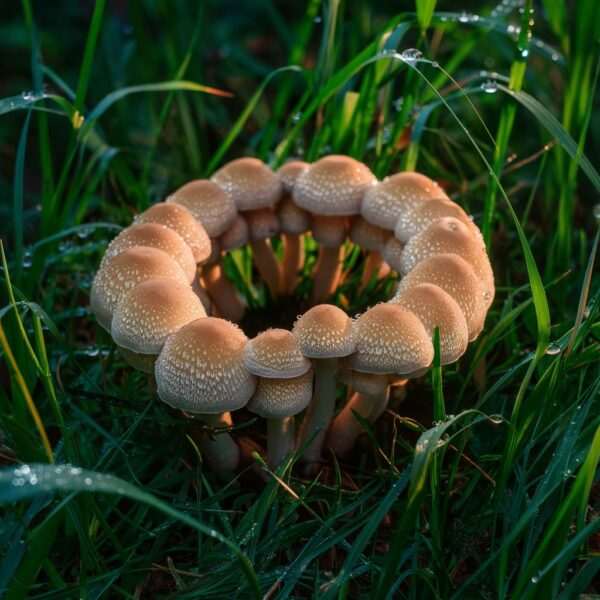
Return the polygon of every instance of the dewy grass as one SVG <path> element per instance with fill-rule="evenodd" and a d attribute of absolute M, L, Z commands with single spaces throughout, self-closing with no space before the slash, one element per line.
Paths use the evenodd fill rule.
<path fill-rule="evenodd" d="M 483 3 L 480 14 L 419 0 L 408 13 L 394 14 L 371 2 L 249 3 L 224 16 L 216 3 L 132 3 L 124 13 L 100 0 L 84 13 L 65 2 L 50 6 L 22 0 L 4 14 L 2 52 L 8 52 L 0 110 L 3 143 L 0 170 L 4 247 L 9 249 L 0 287 L 0 344 L 3 362 L 0 402 L 0 501 L 3 505 L 0 552 L 0 595 L 9 599 L 82 597 L 271 598 L 575 598 L 598 589 L 598 472 L 600 413 L 600 297 L 596 262 L 598 227 L 593 211 L 600 185 L 596 143 L 598 21 L 593 0 L 581 0 L 572 11 L 563 0 L 544 2 L 545 11 L 529 15 L 530 3 Z M 457 365 L 435 366 L 430 376 L 409 383 L 403 403 L 397 397 L 347 461 L 331 460 L 320 476 L 307 480 L 289 463 L 273 473 L 251 458 L 233 481 L 223 482 L 207 471 L 181 417 L 158 401 L 146 378 L 127 367 L 87 310 L 90 281 L 108 241 L 133 214 L 189 180 L 209 174 L 230 158 L 256 154 L 276 167 L 293 157 L 311 160 L 334 151 L 364 160 L 380 178 L 410 165 L 439 181 L 487 232 L 499 291 L 483 333 Z M 348 246 L 345 279 L 335 298 L 351 315 L 386 298 L 392 279 L 356 292 L 362 253 Z M 252 271 L 247 251 L 239 251 L 226 262 L 226 270 L 259 318 L 279 312 Z M 261 443 L 264 433 L 257 419 L 236 424 L 236 435 Z M 318 248 L 310 240 L 298 294 L 306 294 Z"/>

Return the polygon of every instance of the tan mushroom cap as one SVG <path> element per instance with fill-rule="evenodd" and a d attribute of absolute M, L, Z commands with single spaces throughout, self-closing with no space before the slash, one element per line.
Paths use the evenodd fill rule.
<path fill-rule="evenodd" d="M 196 264 L 191 249 L 175 231 L 163 225 L 151 223 L 132 225 L 121 231 L 109 244 L 102 260 L 100 267 L 109 259 L 134 246 L 150 247 L 162 250 L 175 260 L 186 274 L 190 283 L 193 279 L 196 271 Z"/>
<path fill-rule="evenodd" d="M 445 217 L 454 217 L 469 227 L 474 227 L 473 222 L 464 210 L 454 202 L 445 198 L 434 198 L 427 202 L 420 204 L 410 211 L 403 213 L 397 222 L 394 233 L 396 238 L 406 243 L 411 238 L 425 229 L 430 225 L 439 219 Z"/>
<path fill-rule="evenodd" d="M 446 292 L 434 284 L 422 283 L 405 289 L 389 303 L 400 306 L 412 312 L 420 319 L 431 338 L 433 338 L 435 327 L 439 328 L 440 338 L 440 358 L 443 365 L 452 363 L 459 359 L 467 349 L 469 338 L 468 326 L 464 315 L 458 303 Z"/>
<path fill-rule="evenodd" d="M 272 207 L 279 201 L 282 191 L 282 184 L 277 176 L 262 160 L 247 157 L 231 161 L 212 175 L 211 180 L 219 185 L 233 200 L 238 210 L 243 211 Z"/>
<path fill-rule="evenodd" d="M 311 221 L 311 230 L 313 238 L 322 246 L 330 248 L 335 248 L 341 246 L 346 239 L 348 225 L 348 221 L 347 217 L 313 215 Z"/>
<path fill-rule="evenodd" d="M 385 178 L 367 191 L 361 206 L 361 214 L 368 221 L 383 228 L 394 230 L 397 221 L 403 214 L 407 213 L 421 203 L 437 197 L 448 197 L 438 184 L 426 176 L 415 172 L 401 172 Z"/>
<path fill-rule="evenodd" d="M 191 212 L 182 205 L 173 203 L 159 203 L 154 205 L 142 213 L 136 216 L 134 220 L 135 223 L 155 223 L 163 225 L 175 231 L 188 245 L 191 249 L 196 263 L 202 263 L 210 256 L 211 250 L 211 243 L 207 232 L 200 222 L 194 218 Z"/>
<path fill-rule="evenodd" d="M 167 278 L 156 278 L 142 282 L 124 294 L 116 306 L 112 320 L 111 333 L 113 338 L 118 345 L 131 351 L 142 354 L 158 354 L 169 336 L 191 321 L 207 316 L 205 310 L 199 298 L 192 290 L 190 286 Z"/>
<path fill-rule="evenodd" d="M 259 209 L 245 212 L 244 215 L 248 224 L 249 236 L 252 241 L 258 241 L 271 238 L 279 233 L 280 229 L 279 221 L 275 212 L 271 209 Z"/>
<path fill-rule="evenodd" d="M 404 249 L 401 259 L 401 271 L 402 275 L 409 273 L 417 264 L 426 258 L 435 254 L 452 253 L 459 255 L 469 263 L 482 282 L 484 291 L 483 298 L 486 308 L 492 303 L 495 291 L 494 276 L 489 261 L 483 239 L 468 226 L 453 217 L 443 217 L 433 223 L 420 233 L 409 240 Z"/>
<path fill-rule="evenodd" d="M 365 312 L 355 322 L 356 352 L 350 357 L 350 364 L 353 370 L 374 373 L 407 374 L 428 367 L 433 359 L 433 346 L 429 335 L 418 317 L 413 313 L 399 306 L 391 304 L 378 304 Z"/>
<path fill-rule="evenodd" d="M 322 158 L 314 163 L 297 178 L 293 191 L 293 195 L 296 204 L 314 214 L 323 215 L 354 215 L 359 213 L 363 195 L 376 181 L 375 177 L 366 165 L 348 156 L 331 155 Z"/>
<path fill-rule="evenodd" d="M 468 328 L 470 341 L 474 340 L 479 334 L 483 328 L 486 314 L 486 307 L 483 301 L 484 290 L 481 282 L 475 273 L 471 265 L 459 256 L 451 253 L 433 255 L 421 262 L 400 281 L 395 298 L 409 288 L 424 283 L 430 283 L 439 287 L 449 294 L 457 303 L 465 316 Z"/>
<path fill-rule="evenodd" d="M 199 414 L 218 414 L 223 412 L 236 410 L 245 406 L 254 393 L 256 386 L 256 378 L 244 367 L 243 358 L 247 338 L 240 328 L 228 321 L 212 317 L 206 317 L 192 321 L 168 338 L 158 358 L 155 371 L 158 395 L 162 401 L 175 408 Z"/>
<path fill-rule="evenodd" d="M 311 400 L 313 387 L 313 371 L 309 370 L 301 376 L 288 379 L 260 378 L 254 395 L 247 406 L 248 410 L 264 418 L 273 419 L 289 417 L 298 414 L 307 407 Z"/>
<path fill-rule="evenodd" d="M 296 205 L 292 198 L 288 196 L 282 199 L 277 208 L 277 214 L 280 224 L 281 232 L 289 234 L 294 234 L 298 235 L 307 231 L 310 227 L 310 214 L 306 211 Z"/>
<path fill-rule="evenodd" d="M 383 249 L 382 254 L 385 261 L 393 270 L 399 273 L 401 268 L 401 259 L 405 245 L 393 236 L 391 236 L 387 241 Z"/>
<path fill-rule="evenodd" d="M 368 222 L 361 216 L 355 216 L 352 220 L 349 236 L 352 242 L 356 244 L 365 250 L 370 251 L 382 252 L 385 244 L 391 235 L 389 231 Z"/>
<path fill-rule="evenodd" d="M 220 248 L 223 252 L 239 248 L 247 244 L 250 238 L 250 234 L 248 224 L 244 216 L 238 214 L 232 224 L 227 231 L 223 233 L 219 239 Z"/>
<path fill-rule="evenodd" d="M 352 354 L 356 348 L 356 343 L 352 326 L 352 321 L 344 311 L 334 305 L 322 304 L 313 307 L 303 314 L 294 324 L 293 333 L 304 356 L 315 359 L 343 357 Z"/>
<path fill-rule="evenodd" d="M 299 160 L 293 160 L 286 163 L 279 168 L 276 173 L 282 183 L 283 193 L 291 193 L 297 179 L 310 165 L 309 163 Z"/>
<path fill-rule="evenodd" d="M 167 203 L 174 203 L 183 206 L 189 210 L 196 220 L 201 223 L 211 238 L 217 237 L 227 230 L 235 219 L 237 211 L 234 201 L 221 187 L 212 181 L 205 179 L 198 179 L 190 182 L 179 188 L 167 198 Z"/>
<path fill-rule="evenodd" d="M 167 277 L 181 283 L 188 284 L 188 278 L 176 261 L 165 252 L 155 248 L 138 246 L 126 250 L 121 253 L 106 260 L 95 276 L 90 295 L 91 308 L 101 326 L 110 332 L 112 318 L 115 307 L 123 294 L 141 282 L 156 277 Z"/>
<path fill-rule="evenodd" d="M 249 371 L 255 375 L 265 378 L 274 378 L 285 379 L 298 377 L 304 374 L 310 369 L 311 363 L 301 352 L 295 337 L 289 330 L 275 328 L 264 331 L 249 341 L 246 347 L 244 357 L 244 364 Z"/>

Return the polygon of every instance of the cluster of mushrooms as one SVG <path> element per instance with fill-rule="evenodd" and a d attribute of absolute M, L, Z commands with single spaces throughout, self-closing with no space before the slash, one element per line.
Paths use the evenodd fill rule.
<path fill-rule="evenodd" d="M 480 232 L 468 215 L 432 179 L 415 172 L 401 172 L 378 181 L 366 165 L 348 156 L 330 155 L 311 164 L 292 160 L 275 172 L 255 157 L 230 161 L 209 179 L 193 180 L 141 214 L 109 244 L 91 288 L 91 307 L 100 325 L 110 333 L 129 364 L 155 376 L 158 397 L 168 405 L 197 416 L 220 433 L 201 436 L 200 445 L 205 461 L 219 472 L 234 472 L 240 461 L 240 448 L 227 430 L 232 424 L 231 412 L 244 407 L 267 420 L 268 463 L 275 468 L 294 450 L 302 449 L 303 459 L 312 466 L 320 460 L 325 444 L 340 457 L 349 452 L 363 428 L 353 413 L 373 423 L 386 409 L 390 385 L 424 374 L 434 360 L 433 335 L 439 330 L 441 364 L 456 362 L 481 331 L 494 295 L 494 277 Z M 237 324 L 247 310 L 244 301 L 223 270 L 224 253 L 249 244 L 254 264 L 273 297 L 293 294 L 304 259 L 303 237 L 309 232 L 319 245 L 319 255 L 312 277 L 311 308 L 298 318 L 291 331 L 270 328 L 250 340 Z M 387 268 L 401 275 L 394 297 L 353 319 L 335 305 L 324 303 L 338 287 L 347 236 L 367 253 L 361 282 L 371 281 Z M 346 384 L 351 392 L 345 406 L 335 415 L 336 383 Z M 283 260 L 276 258 L 269 239 L 279 235 L 283 244 Z M 306 409 L 302 424 L 296 436 L 294 417 Z"/>

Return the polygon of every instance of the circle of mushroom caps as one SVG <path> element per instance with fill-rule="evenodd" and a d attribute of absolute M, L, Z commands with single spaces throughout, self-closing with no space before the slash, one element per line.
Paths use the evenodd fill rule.
<path fill-rule="evenodd" d="M 433 181 L 421 173 L 401 172 L 378 181 L 366 165 L 347 156 L 326 156 L 311 164 L 292 160 L 275 172 L 255 157 L 232 160 L 206 180 L 193 180 L 141 214 L 109 244 L 91 288 L 91 307 L 102 327 L 110 332 L 126 360 L 138 369 L 155 373 L 159 397 L 172 406 L 195 414 L 218 415 L 246 406 L 263 417 L 280 419 L 301 412 L 311 399 L 305 384 L 321 358 L 339 360 L 347 382 L 385 377 L 410 377 L 423 373 L 433 362 L 433 329 L 440 328 L 441 364 L 456 362 L 481 331 L 495 292 L 493 274 L 480 232 L 469 216 Z M 255 265 L 273 297 L 293 292 L 303 260 L 303 234 L 310 231 L 321 248 L 314 275 L 313 304 L 321 306 L 338 285 L 345 241 L 349 238 L 366 252 L 376 270 L 384 262 L 401 276 L 395 295 L 386 302 L 372 307 L 357 318 L 312 318 L 307 331 L 310 310 L 298 320 L 292 332 L 272 329 L 250 341 L 235 323 L 242 318 L 246 305 L 222 270 L 222 254 L 248 244 L 252 248 Z M 281 234 L 285 259 L 277 261 L 268 238 Z"/>

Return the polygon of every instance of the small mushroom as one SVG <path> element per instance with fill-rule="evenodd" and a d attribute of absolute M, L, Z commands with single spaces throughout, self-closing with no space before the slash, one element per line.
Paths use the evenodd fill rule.
<path fill-rule="evenodd" d="M 359 290 L 364 288 L 374 279 L 381 277 L 381 273 L 385 274 L 384 263 L 384 259 L 382 255 L 383 250 L 387 241 L 391 236 L 389 231 L 368 222 L 362 216 L 358 215 L 353 218 L 349 236 L 352 242 L 368 252 L 359 286 Z"/>
<path fill-rule="evenodd" d="M 191 249 L 196 263 L 200 264 L 206 261 L 209 257 L 211 253 L 211 243 L 208 233 L 199 221 L 195 219 L 191 212 L 182 205 L 171 203 L 158 203 L 148 209 L 134 218 L 134 223 L 140 224 L 147 223 L 154 223 L 165 226 L 174 231 L 186 242 Z"/>
<path fill-rule="evenodd" d="M 110 333 L 114 309 L 124 293 L 138 284 L 146 280 L 157 277 L 166 277 L 188 285 L 189 279 L 176 261 L 164 251 L 152 247 L 134 246 L 106 260 L 95 276 L 92 286 L 90 296 L 91 309 L 101 326 Z"/>
<path fill-rule="evenodd" d="M 166 340 L 166 338 L 191 321 L 206 316 L 205 310 L 200 300 L 188 285 L 166 278 L 153 278 L 139 284 L 124 294 L 115 308 L 111 328 L 112 337 L 119 347 L 125 350 L 124 357 L 133 367 L 148 373 L 154 373 L 154 362 Z"/>
<path fill-rule="evenodd" d="M 162 401 L 173 407 L 199 416 L 209 425 L 220 427 L 224 422 L 231 422 L 229 412 L 244 407 L 255 392 L 256 378 L 244 367 L 244 354 L 247 338 L 240 328 L 230 322 L 212 317 L 193 320 L 168 338 L 157 360 L 155 371 L 158 395 Z M 237 468 L 239 461 L 239 448 L 228 433 L 222 433 L 201 441 L 201 446 L 208 464 L 217 472 L 231 472 Z"/>
<path fill-rule="evenodd" d="M 315 387 L 313 397 L 301 427 L 299 438 L 299 446 L 311 439 L 304 451 L 304 459 L 309 463 L 320 461 L 322 448 L 325 439 L 326 431 L 335 410 L 336 392 L 336 375 L 339 358 L 348 356 L 355 351 L 356 345 L 351 319 L 339 307 L 323 304 L 311 308 L 298 319 L 292 330 L 300 349 L 305 357 L 312 359 L 315 372 Z"/>
<path fill-rule="evenodd" d="M 175 260 L 186 274 L 189 282 L 193 281 L 196 271 L 196 264 L 191 249 L 179 235 L 173 230 L 161 225 L 152 223 L 134 224 L 121 231 L 109 244 L 102 260 L 100 267 L 109 259 L 134 246 L 151 247 L 164 251 Z"/>
<path fill-rule="evenodd" d="M 259 378 L 257 390 L 248 405 L 248 409 L 268 419 L 267 425 L 268 441 L 268 459 L 271 467 L 276 468 L 288 454 L 294 450 L 295 428 L 294 416 L 306 408 L 312 396 L 312 373 L 310 361 L 303 356 L 292 333 L 282 329 L 269 329 L 248 342 L 245 351 L 244 362 L 247 369 Z"/>

